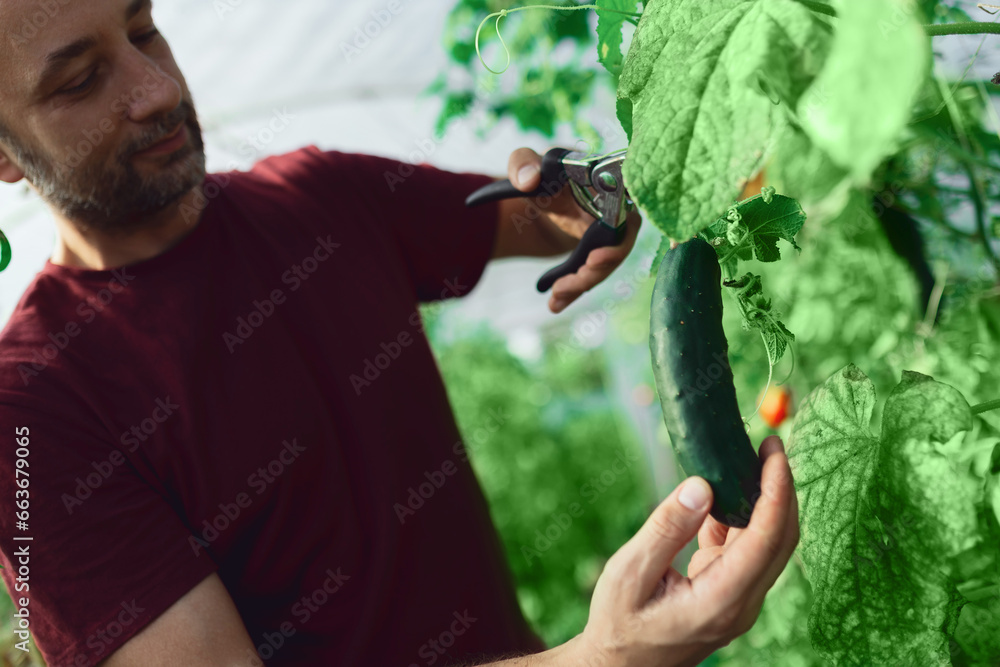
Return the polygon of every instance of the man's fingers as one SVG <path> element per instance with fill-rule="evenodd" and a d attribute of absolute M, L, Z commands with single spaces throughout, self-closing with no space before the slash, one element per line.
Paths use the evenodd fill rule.
<path fill-rule="evenodd" d="M 605 250 L 620 250 L 620 248 L 600 248 L 591 252 L 586 263 L 578 269 L 576 273 L 567 275 L 560 278 L 553 284 L 550 300 L 550 309 L 557 314 L 582 295 L 606 279 L 623 260 L 625 253 L 606 253 Z"/>
<path fill-rule="evenodd" d="M 791 495 L 791 506 L 788 515 L 781 547 L 779 555 L 769 567 L 763 578 L 768 583 L 766 587 L 770 588 L 784 569 L 787 562 L 794 552 L 800 539 L 800 535 L 797 497 L 793 489 Z"/>
<path fill-rule="evenodd" d="M 711 488 L 703 478 L 691 477 L 678 486 L 653 512 L 641 528 L 612 558 L 615 570 L 614 575 L 620 583 L 623 601 L 634 608 L 650 599 L 678 553 L 695 535 L 710 508 L 712 500 Z"/>
<path fill-rule="evenodd" d="M 703 576 L 693 580 L 694 586 L 706 588 L 707 596 L 727 600 L 748 599 L 751 590 L 759 584 L 770 586 L 774 582 L 769 578 L 777 567 L 770 567 L 783 557 L 787 561 L 788 533 L 793 528 L 789 516 L 794 506 L 794 491 L 788 461 L 783 448 L 772 444 L 762 443 L 763 467 L 761 486 L 762 492 L 755 505 L 749 525 L 727 547 L 725 553 L 703 572 Z"/>
<path fill-rule="evenodd" d="M 758 451 L 758 455 L 762 462 L 772 453 L 776 451 L 783 451 L 783 444 L 779 436 L 773 435 L 764 438 Z"/>
<path fill-rule="evenodd" d="M 721 547 L 710 547 L 700 549 L 693 554 L 689 562 L 687 570 L 687 575 L 690 579 L 695 577 L 716 559 L 721 555 L 722 551 Z"/>
<path fill-rule="evenodd" d="M 698 534 L 698 543 L 700 549 L 722 546 L 727 543 L 726 536 L 732 529 L 728 526 L 721 523 L 709 514 L 706 518 Z"/>
<path fill-rule="evenodd" d="M 616 246 L 609 246 L 598 248 L 590 252 L 586 262 L 576 273 L 564 276 L 553 284 L 550 300 L 550 310 L 555 313 L 560 312 L 584 293 L 602 282 L 621 264 L 631 251 L 635 244 L 642 218 L 630 216 L 626 223 L 626 233 L 622 243 Z"/>
<path fill-rule="evenodd" d="M 533 191 L 540 183 L 540 171 L 542 159 L 540 155 L 530 148 L 522 147 L 514 151 L 509 158 L 508 169 L 508 178 L 515 187 L 524 192 Z"/>

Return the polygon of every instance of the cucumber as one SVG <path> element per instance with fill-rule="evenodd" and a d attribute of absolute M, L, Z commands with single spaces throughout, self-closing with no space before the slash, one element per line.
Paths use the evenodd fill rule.
<path fill-rule="evenodd" d="M 650 346 L 654 377 L 660 399 L 664 421 L 677 459 L 685 474 L 701 476 L 710 483 L 714 496 L 711 516 L 730 527 L 744 527 L 748 524 L 753 507 L 760 494 L 761 464 L 745 430 L 739 411 L 732 373 L 728 360 L 728 346 L 722 323 L 721 273 L 715 248 L 700 238 L 695 238 L 667 251 L 659 267 L 652 295 L 650 322 Z"/>

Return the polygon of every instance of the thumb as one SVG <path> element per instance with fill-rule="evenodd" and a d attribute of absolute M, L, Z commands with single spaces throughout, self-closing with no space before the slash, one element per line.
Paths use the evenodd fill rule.
<path fill-rule="evenodd" d="M 712 489 L 703 478 L 694 476 L 681 483 L 653 512 L 636 534 L 623 548 L 633 550 L 645 567 L 638 573 L 640 580 L 637 592 L 639 596 L 638 605 L 646 601 L 654 592 L 679 552 L 694 538 L 708 513 L 712 503 Z"/>
<path fill-rule="evenodd" d="M 531 148 L 519 148 L 510 155 L 508 166 L 508 177 L 512 184 L 521 191 L 532 191 L 537 187 L 540 180 L 540 176 L 542 157 Z"/>

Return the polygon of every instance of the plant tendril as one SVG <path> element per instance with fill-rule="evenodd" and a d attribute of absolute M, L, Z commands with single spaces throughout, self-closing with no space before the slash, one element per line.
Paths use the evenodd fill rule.
<path fill-rule="evenodd" d="M 762 404 L 765 399 L 771 383 L 774 364 L 771 357 L 763 331 L 759 331 L 760 334 L 765 345 L 765 349 L 769 360 L 769 370 L 767 382 L 762 396 L 753 413 L 742 421 L 749 427 L 749 420 L 758 413 Z"/>
<path fill-rule="evenodd" d="M 532 5 L 510 9 L 502 9 L 485 17 L 477 29 L 475 39 L 475 46 L 477 54 L 482 64 L 489 72 L 499 75 L 507 71 L 511 61 L 510 53 L 502 37 L 499 26 L 500 20 L 511 13 L 533 9 L 545 9 L 557 11 L 573 11 L 590 9 L 624 15 L 630 22 L 635 23 L 634 19 L 641 17 L 641 13 L 627 12 L 606 8 L 594 5 L 582 5 L 570 7 L 551 5 Z M 497 17 L 496 24 L 496 32 L 505 53 L 507 61 L 502 70 L 498 71 L 494 70 L 487 65 L 480 51 L 479 37 L 485 23 L 494 16 Z"/>

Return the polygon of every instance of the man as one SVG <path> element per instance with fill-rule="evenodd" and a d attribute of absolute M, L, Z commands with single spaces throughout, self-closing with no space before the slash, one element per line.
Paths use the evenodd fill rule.
<path fill-rule="evenodd" d="M 660 505 L 640 532 L 610 560 L 596 588 L 589 625 L 575 640 L 547 651 L 524 623 L 484 500 L 467 461 L 415 304 L 468 293 L 489 259 L 518 255 L 553 256 L 570 249 L 591 220 L 564 191 L 536 223 L 518 233 L 510 219 L 524 210 L 526 199 L 465 210 L 463 196 L 492 179 L 373 157 L 307 149 L 265 160 L 248 173 L 205 175 L 203 145 L 191 96 L 162 36 L 154 28 L 149 0 L 63 2 L 27 33 L 39 8 L 32 0 L 0 1 L 0 181 L 28 181 L 51 207 L 59 231 L 56 250 L 25 293 L 0 337 L 0 477 L 3 577 L 22 618 L 50 665 L 426 665 L 463 659 L 480 665 L 512 655 L 508 664 L 692 665 L 748 628 L 798 540 L 797 510 L 786 458 L 777 439 L 763 443 L 764 489 L 747 530 L 727 530 L 707 517 L 711 488 L 698 477 L 686 482 Z M 639 222 L 633 215 L 624 246 L 593 251 L 584 269 L 555 283 L 550 308 L 556 312 L 611 273 L 634 243 Z M 510 156 L 509 176 L 525 192 L 537 186 L 539 155 L 522 148 Z M 669 563 L 699 529 L 700 546 L 684 578 Z M 393 511 L 406 502 L 413 514 Z"/>

